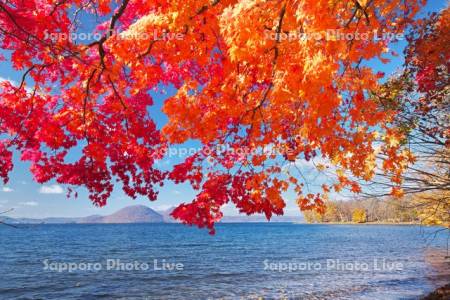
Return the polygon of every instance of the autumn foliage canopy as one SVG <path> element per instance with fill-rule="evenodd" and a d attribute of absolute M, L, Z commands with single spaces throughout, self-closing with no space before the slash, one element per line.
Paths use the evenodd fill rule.
<path fill-rule="evenodd" d="M 400 147 L 401 132 L 391 125 L 395 111 L 382 109 L 373 96 L 383 75 L 373 70 L 366 61 L 373 60 L 388 61 L 390 40 L 373 38 L 373 34 L 400 34 L 412 23 L 423 1 L 413 0 L 295 0 L 287 1 L 239 0 L 169 0 L 61 0 L 0 1 L 0 46 L 14 68 L 23 74 L 22 82 L 0 82 L 0 175 L 6 183 L 13 167 L 12 152 L 20 154 L 20 160 L 31 162 L 31 172 L 38 183 L 54 180 L 71 188 L 86 187 L 94 205 L 105 206 L 116 180 L 122 183 L 124 192 L 131 197 L 144 196 L 156 201 L 158 187 L 166 180 L 190 183 L 198 192 L 197 197 L 173 210 L 173 216 L 185 222 L 214 230 L 214 223 L 222 217 L 221 208 L 230 201 L 244 214 L 264 213 L 269 219 L 273 214 L 282 214 L 285 204 L 282 194 L 289 189 L 295 190 L 300 209 L 323 211 L 323 201 L 331 191 L 348 190 L 361 192 L 360 180 L 369 182 L 377 168 L 389 176 L 394 184 L 392 194 L 401 194 L 401 175 L 406 165 L 414 159 L 410 152 Z M 168 171 L 159 170 L 155 162 L 163 158 L 168 148 L 192 140 L 199 140 L 204 148 Z M 335 170 L 333 182 L 322 185 L 320 193 L 309 193 L 298 163 L 320 158 L 315 171 Z M 169 121 L 160 131 L 148 109 L 155 103 L 151 95 L 167 86 L 174 86 L 177 93 L 162 104 Z M 82 41 L 70 37 L 81 32 L 95 35 L 94 39 Z M 378 152 L 389 158 L 381 162 L 376 159 Z M 370 38 L 357 38 L 364 33 Z"/>

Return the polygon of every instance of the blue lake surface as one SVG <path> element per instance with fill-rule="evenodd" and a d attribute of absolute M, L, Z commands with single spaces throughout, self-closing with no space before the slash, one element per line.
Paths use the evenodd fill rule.
<path fill-rule="evenodd" d="M 208 235 L 206 231 L 177 224 L 83 225 L 24 225 L 18 229 L 0 226 L 0 299 L 283 299 L 416 299 L 449 280 L 444 276 L 437 276 L 437 270 L 427 262 L 427 253 L 443 253 L 447 246 L 447 234 L 441 234 L 434 238 L 432 233 L 439 229 L 415 226 L 353 225 L 312 225 L 279 223 L 257 224 L 219 224 L 215 236 Z M 72 272 L 63 269 L 72 266 Z"/>

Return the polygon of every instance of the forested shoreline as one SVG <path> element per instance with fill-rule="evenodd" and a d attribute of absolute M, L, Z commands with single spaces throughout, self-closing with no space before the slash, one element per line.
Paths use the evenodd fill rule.
<path fill-rule="evenodd" d="M 357 199 L 346 201 L 334 201 L 330 200 L 326 202 L 326 209 L 324 214 L 320 214 L 313 211 L 304 212 L 305 221 L 308 223 L 375 223 L 402 224 L 404 223 L 430 225 L 440 225 L 448 227 L 448 218 L 449 204 L 439 207 L 430 207 L 427 203 L 428 198 L 424 195 L 419 196 L 414 196 L 406 197 L 401 200 L 392 197 L 378 198 Z M 427 196 L 432 198 L 432 195 Z"/>

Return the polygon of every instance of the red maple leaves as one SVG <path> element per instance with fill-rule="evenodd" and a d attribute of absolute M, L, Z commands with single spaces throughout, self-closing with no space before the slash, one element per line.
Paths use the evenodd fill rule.
<path fill-rule="evenodd" d="M 22 160 L 29 161 L 36 181 L 42 183 L 51 180 L 74 187 L 85 186 L 94 204 L 101 206 L 106 204 L 116 181 L 120 182 L 125 193 L 131 197 L 143 195 L 152 200 L 157 199 L 157 188 L 168 178 L 176 183 L 189 182 L 198 193 L 194 200 L 177 208 L 172 215 L 184 222 L 213 230 L 214 223 L 222 217 L 221 208 L 231 201 L 243 214 L 263 213 L 268 219 L 274 214 L 282 214 L 286 204 L 282 196 L 290 187 L 296 191 L 300 208 L 323 210 L 323 199 L 331 190 L 327 187 L 319 193 L 304 193 L 303 186 L 286 173 L 287 164 L 294 166 L 300 161 L 321 157 L 358 178 L 369 180 L 375 171 L 375 131 L 388 132 L 390 112 L 381 111 L 368 94 L 378 86 L 379 74 L 360 64 L 363 60 L 381 57 L 388 42 L 368 40 L 301 40 L 295 41 L 267 38 L 281 33 L 300 30 L 312 33 L 337 28 L 349 33 L 378 30 L 400 32 L 412 19 L 419 6 L 416 0 L 342 2 L 318 1 L 238 1 L 232 0 L 202 1 L 93 1 L 13 0 L 0 4 L 0 47 L 10 53 L 11 66 L 23 72 L 23 80 L 15 85 L 4 81 L 0 87 L 0 176 L 6 181 L 12 166 L 12 149 L 20 153 Z M 225 151 L 199 152 L 167 172 L 158 169 L 154 163 L 163 157 L 168 146 L 196 139 L 212 150 L 224 146 Z M 172 84 L 178 92 L 164 102 L 163 109 L 170 121 L 159 131 L 148 109 L 154 103 L 149 92 L 162 89 Z M 332 185 L 337 190 L 345 187 L 359 193 L 360 187 L 352 180 L 341 174 Z M 401 161 L 405 156 L 396 156 L 397 147 L 391 145 L 385 149 L 390 158 Z M 387 173 L 401 174 L 402 162 L 386 166 Z M 94 34 L 94 40 L 76 40 L 82 29 Z M 154 32 L 170 37 L 182 36 L 182 39 L 154 39 Z M 298 179 L 305 182 L 299 172 Z"/>

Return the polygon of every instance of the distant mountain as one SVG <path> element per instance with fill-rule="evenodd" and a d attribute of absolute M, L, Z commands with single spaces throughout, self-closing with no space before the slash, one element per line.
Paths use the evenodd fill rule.
<path fill-rule="evenodd" d="M 103 216 L 99 215 L 95 215 L 79 218 L 45 218 L 41 219 L 23 218 L 13 218 L 4 216 L 0 216 L 0 221 L 10 224 L 59 224 L 80 223 L 87 224 L 110 223 L 160 223 L 164 222 L 163 216 L 145 205 L 137 205 L 126 207 L 110 215 Z"/>
<path fill-rule="evenodd" d="M 78 223 L 78 222 L 80 218 L 68 218 L 60 217 L 62 218 L 55 217 L 39 219 L 27 218 L 14 218 L 2 216 L 0 216 L 0 221 L 10 224 L 43 224 L 41 223 L 50 224 L 63 224 L 74 223 Z"/>
<path fill-rule="evenodd" d="M 102 218 L 103 220 L 104 216 L 98 215 L 90 215 L 92 216 L 83 217 L 85 218 L 81 218 L 76 222 L 79 223 L 102 223 Z"/>
<path fill-rule="evenodd" d="M 103 216 L 99 215 L 94 215 L 78 218 L 58 218 L 58 217 L 38 219 L 26 218 L 13 218 L 4 216 L 0 216 L 0 221 L 10 224 L 62 224 L 79 223 L 86 224 L 137 223 L 178 223 L 179 221 L 174 219 L 170 214 L 175 208 L 175 206 L 163 211 L 156 211 L 144 205 L 135 205 L 126 207 L 110 215 Z M 237 216 L 224 216 L 220 223 L 245 223 L 268 222 L 264 215 L 254 215 L 252 216 L 241 215 Z M 288 222 L 303 223 L 304 221 L 303 216 L 274 216 L 269 222 Z"/>
<path fill-rule="evenodd" d="M 113 214 L 96 219 L 91 217 L 81 219 L 81 223 L 87 219 L 91 221 L 97 221 L 94 223 L 160 223 L 164 222 L 163 216 L 146 206 L 142 205 L 132 206 L 126 207 L 120 210 Z"/>
<path fill-rule="evenodd" d="M 80 218 L 71 218 L 65 217 L 67 218 L 61 217 L 49 217 L 51 218 L 39 219 L 30 219 L 36 221 L 36 223 L 57 224 L 68 223 L 77 223 Z M 27 220 L 26 218 L 25 220 Z M 23 219 L 22 221 L 24 221 Z M 42 222 L 39 222 L 40 221 Z"/>

